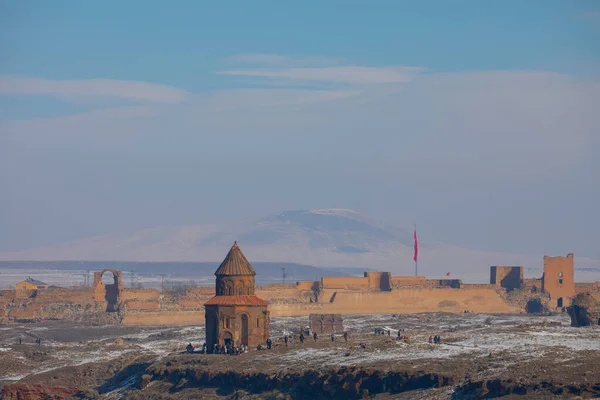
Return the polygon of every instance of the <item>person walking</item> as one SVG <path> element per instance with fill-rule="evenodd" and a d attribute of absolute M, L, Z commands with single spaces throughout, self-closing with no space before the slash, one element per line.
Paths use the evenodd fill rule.
<path fill-rule="evenodd" d="M 346 343 L 348 340 L 348 333 L 346 332 L 344 332 L 343 337 Z"/>
<path fill-rule="evenodd" d="M 331 334 L 331 341 L 334 342 L 335 340 L 335 336 L 333 332 Z"/>
<path fill-rule="evenodd" d="M 313 337 L 315 343 L 316 342 L 318 337 L 316 331 L 313 333 Z"/>
<path fill-rule="evenodd" d="M 272 341 L 269 337 L 266 342 L 267 348 L 268 349 L 270 350 L 272 346 Z"/>
<path fill-rule="evenodd" d="M 284 337 L 285 346 L 287 347 L 288 345 L 288 337 L 286 334 Z"/>
<path fill-rule="evenodd" d="M 432 344 L 433 342 L 433 338 L 431 335 L 429 338 L 429 344 Z"/>
<path fill-rule="evenodd" d="M 303 333 L 300 333 L 299 339 L 302 345 L 304 342 L 304 338 L 305 340 Z"/>

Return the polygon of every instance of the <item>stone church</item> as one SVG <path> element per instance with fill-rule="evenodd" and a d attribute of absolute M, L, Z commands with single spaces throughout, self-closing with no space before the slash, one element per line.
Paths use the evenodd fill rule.
<path fill-rule="evenodd" d="M 244 345 L 255 347 L 259 344 L 265 342 L 269 336 L 269 326 L 270 320 L 267 302 L 255 296 L 255 278 L 256 273 L 244 255 L 236 241 L 216 272 L 216 295 L 205 303 L 206 339 L 207 348 L 211 351 L 215 344 Z"/>

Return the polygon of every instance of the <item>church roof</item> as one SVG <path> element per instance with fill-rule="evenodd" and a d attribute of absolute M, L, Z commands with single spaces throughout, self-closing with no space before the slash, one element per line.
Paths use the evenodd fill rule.
<path fill-rule="evenodd" d="M 217 276 L 222 275 L 250 275 L 254 276 L 256 273 L 244 255 L 236 242 L 234 244 L 231 248 L 224 260 L 214 274 Z"/>
<path fill-rule="evenodd" d="M 237 305 L 264 306 L 268 306 L 268 303 L 256 296 L 216 296 L 207 301 L 204 305 Z"/>

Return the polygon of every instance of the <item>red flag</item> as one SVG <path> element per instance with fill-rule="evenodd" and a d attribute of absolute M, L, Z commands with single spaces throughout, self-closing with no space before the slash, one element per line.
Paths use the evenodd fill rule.
<path fill-rule="evenodd" d="M 417 262 L 418 254 L 418 241 L 416 229 L 415 227 L 414 234 L 414 255 L 413 259 L 416 263 Z"/>
<path fill-rule="evenodd" d="M 450 276 L 450 272 L 449 271 L 446 275 L 446 276 Z"/>

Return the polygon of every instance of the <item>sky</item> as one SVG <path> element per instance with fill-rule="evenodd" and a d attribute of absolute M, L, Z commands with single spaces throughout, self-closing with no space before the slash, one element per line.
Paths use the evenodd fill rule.
<path fill-rule="evenodd" d="M 152 226 L 248 221 L 287 210 L 336 207 L 352 209 L 395 226 L 408 229 L 417 223 L 422 236 L 480 250 L 600 257 L 600 1 L 300 1 L 164 2 L 130 1 L 0 2 L 0 251 L 14 251 L 115 232 L 129 232 Z"/>

